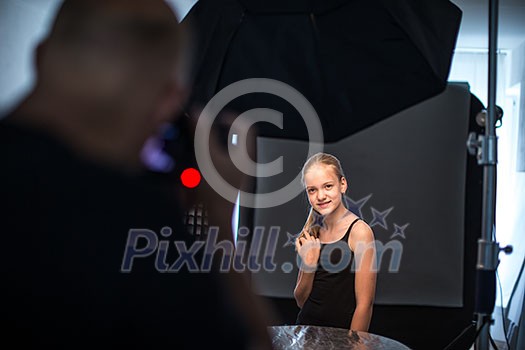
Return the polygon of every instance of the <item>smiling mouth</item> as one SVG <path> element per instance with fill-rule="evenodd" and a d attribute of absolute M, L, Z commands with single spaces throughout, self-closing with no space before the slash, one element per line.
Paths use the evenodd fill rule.
<path fill-rule="evenodd" d="M 326 203 L 321 203 L 317 204 L 318 207 L 323 208 L 327 207 L 331 202 L 324 202 Z"/>

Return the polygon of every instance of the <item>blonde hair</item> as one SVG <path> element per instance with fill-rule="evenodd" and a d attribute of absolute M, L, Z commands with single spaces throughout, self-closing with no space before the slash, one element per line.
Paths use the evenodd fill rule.
<path fill-rule="evenodd" d="M 339 181 L 345 176 L 340 162 L 336 157 L 330 154 L 326 153 L 317 153 L 312 156 L 307 160 L 303 166 L 301 174 L 303 186 L 307 187 L 304 179 L 305 175 L 312 166 L 320 164 L 332 167 Z M 319 232 L 321 227 L 318 223 L 316 219 L 316 213 L 313 209 L 313 207 L 310 207 L 310 211 L 304 226 L 303 225 L 303 230 L 314 236 L 315 238 L 319 238 Z"/>

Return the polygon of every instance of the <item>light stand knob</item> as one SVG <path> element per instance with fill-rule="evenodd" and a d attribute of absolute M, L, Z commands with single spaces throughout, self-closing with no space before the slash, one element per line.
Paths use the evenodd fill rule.
<path fill-rule="evenodd" d="M 479 136 L 474 132 L 470 132 L 466 143 L 469 154 L 473 155 L 477 155 L 479 149 L 481 145 L 481 141 L 479 140 L 477 136 Z"/>
<path fill-rule="evenodd" d="M 499 249 L 501 253 L 501 251 L 503 252 L 507 255 L 510 255 L 513 251 L 513 247 L 512 245 L 508 245 L 504 247 L 500 247 Z"/>

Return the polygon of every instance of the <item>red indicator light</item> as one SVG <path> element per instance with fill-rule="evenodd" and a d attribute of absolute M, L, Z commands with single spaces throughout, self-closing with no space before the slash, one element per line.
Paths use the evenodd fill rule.
<path fill-rule="evenodd" d="M 188 188 L 194 188 L 200 184 L 201 178 L 200 172 L 196 169 L 192 168 L 186 168 L 182 173 L 180 177 L 183 185 Z"/>

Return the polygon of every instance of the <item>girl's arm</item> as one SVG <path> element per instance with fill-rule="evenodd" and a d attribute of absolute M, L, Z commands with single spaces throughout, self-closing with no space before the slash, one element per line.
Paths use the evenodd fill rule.
<path fill-rule="evenodd" d="M 376 267 L 376 252 L 373 232 L 369 226 L 365 223 L 360 223 L 350 237 L 350 246 L 354 252 L 356 265 L 355 282 L 356 308 L 352 320 L 350 329 L 356 331 L 362 331 L 367 332 L 371 321 L 375 292 L 377 268 Z"/>
<path fill-rule="evenodd" d="M 315 271 L 319 257 L 320 251 L 320 243 L 318 238 L 315 238 L 306 232 L 296 240 L 296 249 L 301 258 L 301 264 L 294 293 L 297 305 L 302 308 L 310 294 L 313 286 Z"/>
<path fill-rule="evenodd" d="M 294 290 L 294 296 L 297 304 L 299 308 L 302 308 L 310 294 L 312 289 L 315 272 L 306 272 L 301 269 L 300 268 L 297 281 L 296 286 Z"/>

